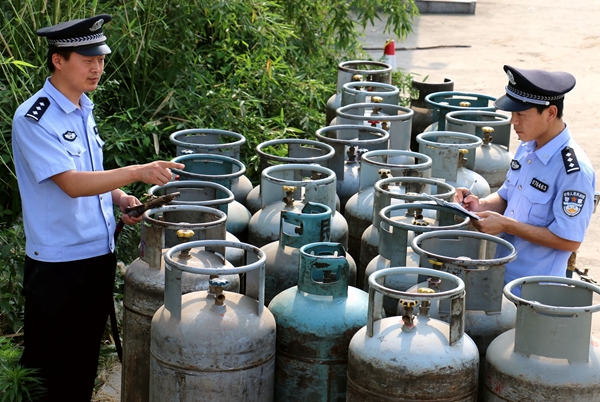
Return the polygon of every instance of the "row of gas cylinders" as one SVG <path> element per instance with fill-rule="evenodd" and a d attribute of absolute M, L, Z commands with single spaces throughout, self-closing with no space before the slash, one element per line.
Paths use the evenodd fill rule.
<path fill-rule="evenodd" d="M 183 130 L 170 136 L 184 169 L 175 171 L 178 180 L 150 189 L 151 195 L 181 194 L 171 205 L 147 211 L 143 219 L 140 258 L 127 268 L 125 279 L 122 401 L 239 400 L 277 400 L 345 400 L 337 383 L 348 381 L 348 400 L 475 400 L 478 379 L 466 386 L 443 371 L 454 364 L 418 366 L 430 377 L 440 379 L 444 385 L 426 385 L 401 367 L 383 363 L 390 375 L 372 374 L 370 359 L 353 367 L 350 359 L 348 375 L 320 361 L 322 350 L 347 351 L 349 347 L 334 340 L 349 341 L 358 329 L 328 339 L 306 356 L 298 354 L 299 363 L 285 354 L 306 350 L 309 342 L 292 329 L 287 333 L 259 323 L 256 337 L 235 330 L 271 315 L 271 306 L 285 291 L 306 296 L 311 293 L 300 289 L 302 247 L 315 244 L 336 250 L 304 252 L 313 257 L 312 268 L 325 264 L 320 259 L 344 259 L 344 268 L 309 269 L 309 289 L 324 286 L 346 289 L 346 296 L 312 294 L 311 300 L 349 304 L 348 297 L 360 293 L 364 306 L 352 308 L 370 316 L 372 328 L 387 319 L 402 325 L 395 336 L 408 333 L 414 322 L 448 322 L 449 328 L 462 327 L 444 338 L 428 333 L 424 349 L 412 352 L 416 356 L 444 357 L 446 347 L 475 341 L 480 359 L 494 339 L 515 327 L 518 308 L 502 295 L 504 265 L 515 257 L 514 248 L 500 239 L 473 232 L 467 215 L 439 201 L 452 200 L 456 186 L 472 187 L 476 196 L 488 195 L 493 179 L 468 168 L 502 163 L 489 169 L 502 181 L 512 157 L 508 151 L 509 120 L 489 109 L 490 96 L 435 91 L 425 99 L 435 107 L 424 112 L 397 106 L 398 100 L 385 101 L 385 96 L 397 91 L 385 78 L 388 68 L 373 62 L 350 62 L 339 64 L 338 93 L 329 100 L 343 102 L 335 111 L 336 123 L 316 131 L 316 140 L 284 139 L 269 141 L 257 146 L 261 173 L 260 186 L 253 187 L 238 156 L 246 138 L 230 131 L 207 129 Z M 489 389 L 506 389 L 505 394 L 490 391 L 501 400 L 537 400 L 513 396 L 515 386 L 500 387 L 502 374 L 490 374 Z M 461 287 L 446 300 L 430 304 L 429 311 L 412 320 L 413 301 L 444 296 Z M 410 355 L 413 338 L 404 345 L 389 346 L 399 354 L 389 357 L 400 361 Z M 438 277 L 424 283 L 431 273 L 410 271 L 416 267 L 436 270 L 440 276 L 449 273 L 462 283 Z M 306 385 L 316 372 L 330 379 L 309 392 Z M 454 299 L 464 298 L 463 324 L 456 324 Z M 427 127 L 414 136 L 414 117 L 433 118 Z M 437 390 L 464 395 L 457 399 L 432 398 Z M 363 299 L 375 286 L 378 296 L 366 305 Z M 412 294 L 399 308 L 396 292 Z M 339 318 L 331 304 L 322 304 L 321 310 Z M 485 153 L 488 162 L 480 163 L 480 151 L 492 148 L 497 154 Z M 391 267 L 404 267 L 402 272 L 378 276 Z M 341 352 L 332 359 L 346 365 L 347 353 Z M 568 305 L 577 315 L 586 302 L 579 300 L 577 305 Z M 504 258 L 493 258 L 497 246 L 505 248 Z M 433 289 L 433 296 L 416 294 L 418 288 Z M 255 351 L 264 352 L 258 360 L 248 361 Z M 534 382 L 523 388 L 536 391 L 539 384 Z M 279 341 L 290 340 L 280 354 Z M 417 386 L 418 390 L 407 391 L 406 382 Z M 412 139 L 419 145 L 416 151 L 410 150 Z M 284 363 L 301 368 L 286 371 Z M 372 63 L 374 69 L 359 69 Z"/>
<path fill-rule="evenodd" d="M 503 290 L 505 298 L 516 305 L 516 327 L 505 331 L 488 343 L 465 333 L 474 330 L 468 308 L 468 274 L 457 272 L 476 270 L 484 261 L 470 260 L 466 255 L 445 263 L 443 269 L 392 267 L 375 272 L 369 278 L 369 293 L 349 286 L 350 268 L 340 243 L 320 242 L 302 246 L 299 253 L 298 284 L 281 292 L 265 307 L 265 252 L 255 246 L 222 240 L 199 240 L 174 246 L 165 252 L 164 303 L 153 316 L 150 330 L 148 396 L 150 401 L 450 401 L 493 401 L 600 400 L 598 385 L 600 345 L 590 334 L 591 316 L 600 306 L 591 304 L 593 295 L 600 294 L 600 288 L 591 284 L 566 278 L 528 277 L 511 282 Z M 436 255 L 422 245 L 432 242 L 464 240 L 484 242 L 497 240 L 491 236 L 465 231 L 450 231 L 439 237 L 437 233 L 421 234 L 413 239 L 413 248 L 427 260 Z M 258 295 L 254 297 L 226 290 L 234 279 L 240 284 L 240 275 L 247 286 L 255 285 Z M 235 248 L 244 252 L 246 264 L 235 268 L 223 257 L 227 248 Z M 424 281 L 411 289 L 400 291 L 389 285 L 396 277 L 411 277 Z M 193 282 L 193 277 L 208 277 L 209 289 L 186 293 L 185 284 Z M 387 315 L 386 299 L 395 301 L 397 314 Z M 513 289 L 519 287 L 521 296 L 515 296 Z M 144 373 L 138 366 L 137 379 Z"/>

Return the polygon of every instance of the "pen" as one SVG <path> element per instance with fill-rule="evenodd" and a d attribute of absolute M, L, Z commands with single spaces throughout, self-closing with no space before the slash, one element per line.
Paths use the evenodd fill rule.
<path fill-rule="evenodd" d="M 464 201 L 464 199 L 472 193 L 472 188 L 473 190 L 475 183 L 476 185 L 477 180 L 475 179 L 468 189 L 466 194 L 463 197 L 463 201 L 461 201 L 460 205 L 463 205 Z"/>

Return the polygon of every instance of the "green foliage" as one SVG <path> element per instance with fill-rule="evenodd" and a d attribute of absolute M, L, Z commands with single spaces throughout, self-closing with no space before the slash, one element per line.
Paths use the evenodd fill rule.
<path fill-rule="evenodd" d="M 25 242 L 23 226 L 21 221 L 16 221 L 10 226 L 0 226 L 0 334 L 16 333 L 22 328 L 22 318 L 24 298 L 21 294 L 22 286 L 24 262 L 25 258 Z"/>
<path fill-rule="evenodd" d="M 43 395 L 45 390 L 41 384 L 41 380 L 36 376 L 36 370 L 25 368 L 20 365 L 19 360 L 23 350 L 6 338 L 0 338 L 0 402 L 12 402 L 33 401 Z"/>
<path fill-rule="evenodd" d="M 95 115 L 105 143 L 106 169 L 174 157 L 174 147 L 167 138 L 173 131 L 188 128 L 217 128 L 242 133 L 248 140 L 242 151 L 242 160 L 247 166 L 250 179 L 257 179 L 254 148 L 267 139 L 291 137 L 314 138 L 314 132 L 323 125 L 326 99 L 335 91 L 338 62 L 347 59 L 367 58 L 360 46 L 361 31 L 383 15 L 386 19 L 386 31 L 403 38 L 410 31 L 412 18 L 418 12 L 413 0 L 335 0 L 324 2 L 319 0 L 291 1 L 222 0 L 203 2 L 198 0 L 172 1 L 144 0 L 127 1 L 105 0 L 8 0 L 1 3 L 0 33 L 0 64 L 3 74 L 0 78 L 0 176 L 4 184 L 0 190 L 0 221 L 11 221 L 19 216 L 20 206 L 10 146 L 10 124 L 15 108 L 40 87 L 48 74 L 45 65 L 45 40 L 34 35 L 36 29 L 63 21 L 103 13 L 110 13 L 114 19 L 104 27 L 113 53 L 108 56 L 105 75 L 98 90 L 90 94 L 96 104 Z M 146 186 L 136 183 L 128 190 L 141 195 Z"/>

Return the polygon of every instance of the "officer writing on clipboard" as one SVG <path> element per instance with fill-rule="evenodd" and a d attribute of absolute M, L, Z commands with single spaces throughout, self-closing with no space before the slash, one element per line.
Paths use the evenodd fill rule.
<path fill-rule="evenodd" d="M 509 80 L 505 94 L 496 100 L 495 105 L 498 109 L 511 112 L 511 122 L 521 142 L 512 161 L 504 183 L 498 191 L 480 199 L 465 188 L 457 188 L 455 201 L 461 203 L 468 210 L 475 212 L 481 219 L 472 221 L 473 225 L 481 232 L 500 236 L 514 245 L 517 251 L 517 258 L 506 266 L 505 284 L 515 279 L 527 276 L 548 275 L 564 277 L 569 256 L 578 249 L 584 238 L 594 207 L 595 183 L 595 173 L 587 156 L 574 140 L 562 118 L 564 95 L 575 86 L 575 79 L 570 73 L 522 69 L 509 66 L 503 66 Z M 497 250 L 496 258 L 502 257 L 509 251 L 502 247 Z"/>

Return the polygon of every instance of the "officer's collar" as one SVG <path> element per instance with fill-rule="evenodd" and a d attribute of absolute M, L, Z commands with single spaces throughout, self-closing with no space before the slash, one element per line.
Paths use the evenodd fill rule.
<path fill-rule="evenodd" d="M 44 89 L 62 110 L 66 113 L 72 113 L 78 109 L 75 105 L 50 82 L 50 78 L 47 78 L 44 85 Z M 94 105 L 84 92 L 80 98 L 80 105 L 82 110 L 88 109 L 92 109 Z"/>
<path fill-rule="evenodd" d="M 565 128 L 555 137 L 539 149 L 535 150 L 536 145 L 535 141 L 530 141 L 524 144 L 523 144 L 529 152 L 534 152 L 539 160 L 541 161 L 546 165 L 552 157 L 552 156 L 561 151 L 570 139 L 570 135 L 569 130 L 567 125 L 565 123 Z"/>

